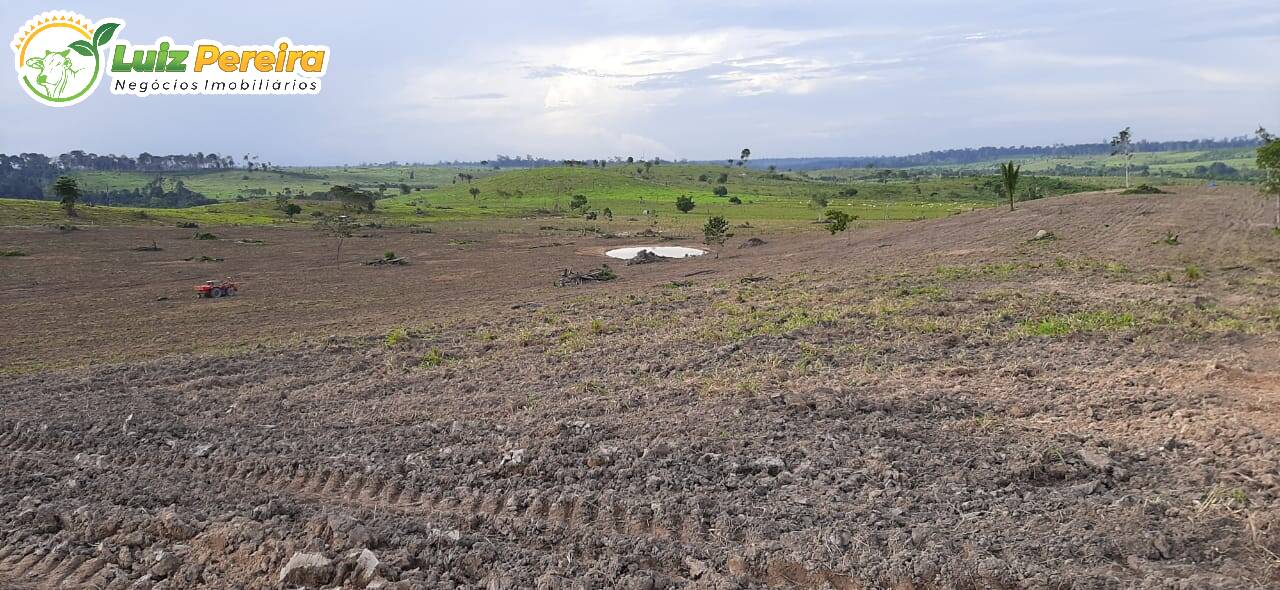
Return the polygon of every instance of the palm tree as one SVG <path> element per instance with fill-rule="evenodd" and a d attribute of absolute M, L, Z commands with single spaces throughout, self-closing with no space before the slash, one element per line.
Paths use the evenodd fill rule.
<path fill-rule="evenodd" d="M 69 216 L 77 216 L 74 208 L 76 203 L 82 195 L 81 191 L 76 180 L 68 176 L 61 176 L 55 182 L 53 186 L 53 190 L 56 196 L 59 197 L 61 205 Z"/>
<path fill-rule="evenodd" d="M 1009 162 L 1000 164 L 1000 171 L 1002 183 L 1009 200 L 1010 211 L 1014 211 L 1015 193 L 1016 188 L 1020 175 L 1020 164 L 1016 165 L 1011 161 Z"/>
<path fill-rule="evenodd" d="M 1134 150 L 1132 144 L 1132 138 L 1130 127 L 1126 127 L 1110 140 L 1110 144 L 1113 148 L 1111 155 L 1115 156 L 1118 155 L 1125 157 L 1125 188 L 1129 188 L 1130 184 L 1130 168 L 1132 160 L 1134 156 Z"/>

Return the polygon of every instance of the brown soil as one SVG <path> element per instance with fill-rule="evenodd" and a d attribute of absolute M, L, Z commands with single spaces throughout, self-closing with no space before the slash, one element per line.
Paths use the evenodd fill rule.
<path fill-rule="evenodd" d="M 1242 190 L 1146 196 L 1077 195 L 925 222 L 850 231 L 845 235 L 766 236 L 769 244 L 699 259 L 617 268 L 619 280 L 554 289 L 560 269 L 597 267 L 602 239 L 527 230 L 498 234 L 454 229 L 427 236 L 380 229 L 343 247 L 348 264 L 331 266 L 332 245 L 303 230 L 214 228 L 220 242 L 185 241 L 186 230 L 96 229 L 60 234 L 41 229 L 0 229 L 0 242 L 33 255 L 0 261 L 4 364 L 16 373 L 0 379 L 0 582 L 19 588 L 276 588 L 281 586 L 431 588 L 1260 588 L 1280 586 L 1280 238 L 1271 234 L 1262 200 Z M 199 278 L 229 275 L 245 285 L 236 299 L 196 300 L 189 290 Z M 410 266 L 364 267 L 386 249 L 411 260 Z M 177 262 L 198 255 L 226 258 L 222 263 Z M 1157 243 L 1169 229 L 1180 236 L 1180 245 Z M 155 239 L 163 252 L 131 252 Z M 1057 239 L 1029 241 L 1042 228 Z"/>

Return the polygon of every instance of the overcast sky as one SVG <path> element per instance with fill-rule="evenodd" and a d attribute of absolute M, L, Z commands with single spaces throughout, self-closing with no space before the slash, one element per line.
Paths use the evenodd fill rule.
<path fill-rule="evenodd" d="M 127 22 L 118 37 L 144 44 L 166 34 L 182 44 L 204 37 L 232 44 L 267 44 L 284 35 L 299 44 L 327 44 L 333 52 L 321 94 L 314 96 L 116 96 L 105 85 L 80 105 L 62 109 L 45 108 L 22 93 L 10 65 L 8 83 L 0 84 L 0 152 L 60 152 L 79 148 L 101 153 L 258 153 L 263 161 L 291 164 L 491 158 L 496 154 L 591 158 L 618 155 L 698 159 L 727 158 L 750 146 L 754 157 L 897 154 L 952 147 L 1100 141 L 1129 124 L 1137 139 L 1181 139 L 1251 133 L 1260 123 L 1280 128 L 1280 3 L 1276 0 L 1193 0 L 1031 2 L 942 0 L 885 2 L 652 0 L 637 2 L 410 2 L 238 1 L 189 3 L 2 0 L 0 14 L 6 40 L 31 16 L 48 9 L 75 10 L 92 19 L 119 17 Z"/>

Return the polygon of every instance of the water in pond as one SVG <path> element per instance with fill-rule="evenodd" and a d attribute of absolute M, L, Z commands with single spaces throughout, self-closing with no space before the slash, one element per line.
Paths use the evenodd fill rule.
<path fill-rule="evenodd" d="M 683 258 L 705 254 L 704 250 L 694 248 L 679 246 L 635 246 L 610 250 L 606 252 L 607 256 L 618 259 L 630 260 L 636 256 L 641 250 L 646 250 L 661 257 L 672 258 Z"/>

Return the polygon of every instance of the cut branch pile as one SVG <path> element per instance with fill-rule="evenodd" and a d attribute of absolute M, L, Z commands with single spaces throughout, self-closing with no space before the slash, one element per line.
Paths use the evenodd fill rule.
<path fill-rule="evenodd" d="M 365 262 L 364 265 L 407 265 L 408 263 L 407 259 L 403 257 L 397 257 L 393 258 L 381 258 Z"/>
<path fill-rule="evenodd" d="M 606 264 L 598 268 L 581 273 L 574 272 L 570 269 L 564 269 L 561 276 L 556 282 L 556 286 L 560 287 L 576 285 L 586 282 L 600 282 L 613 280 L 617 278 L 616 273 Z"/>

